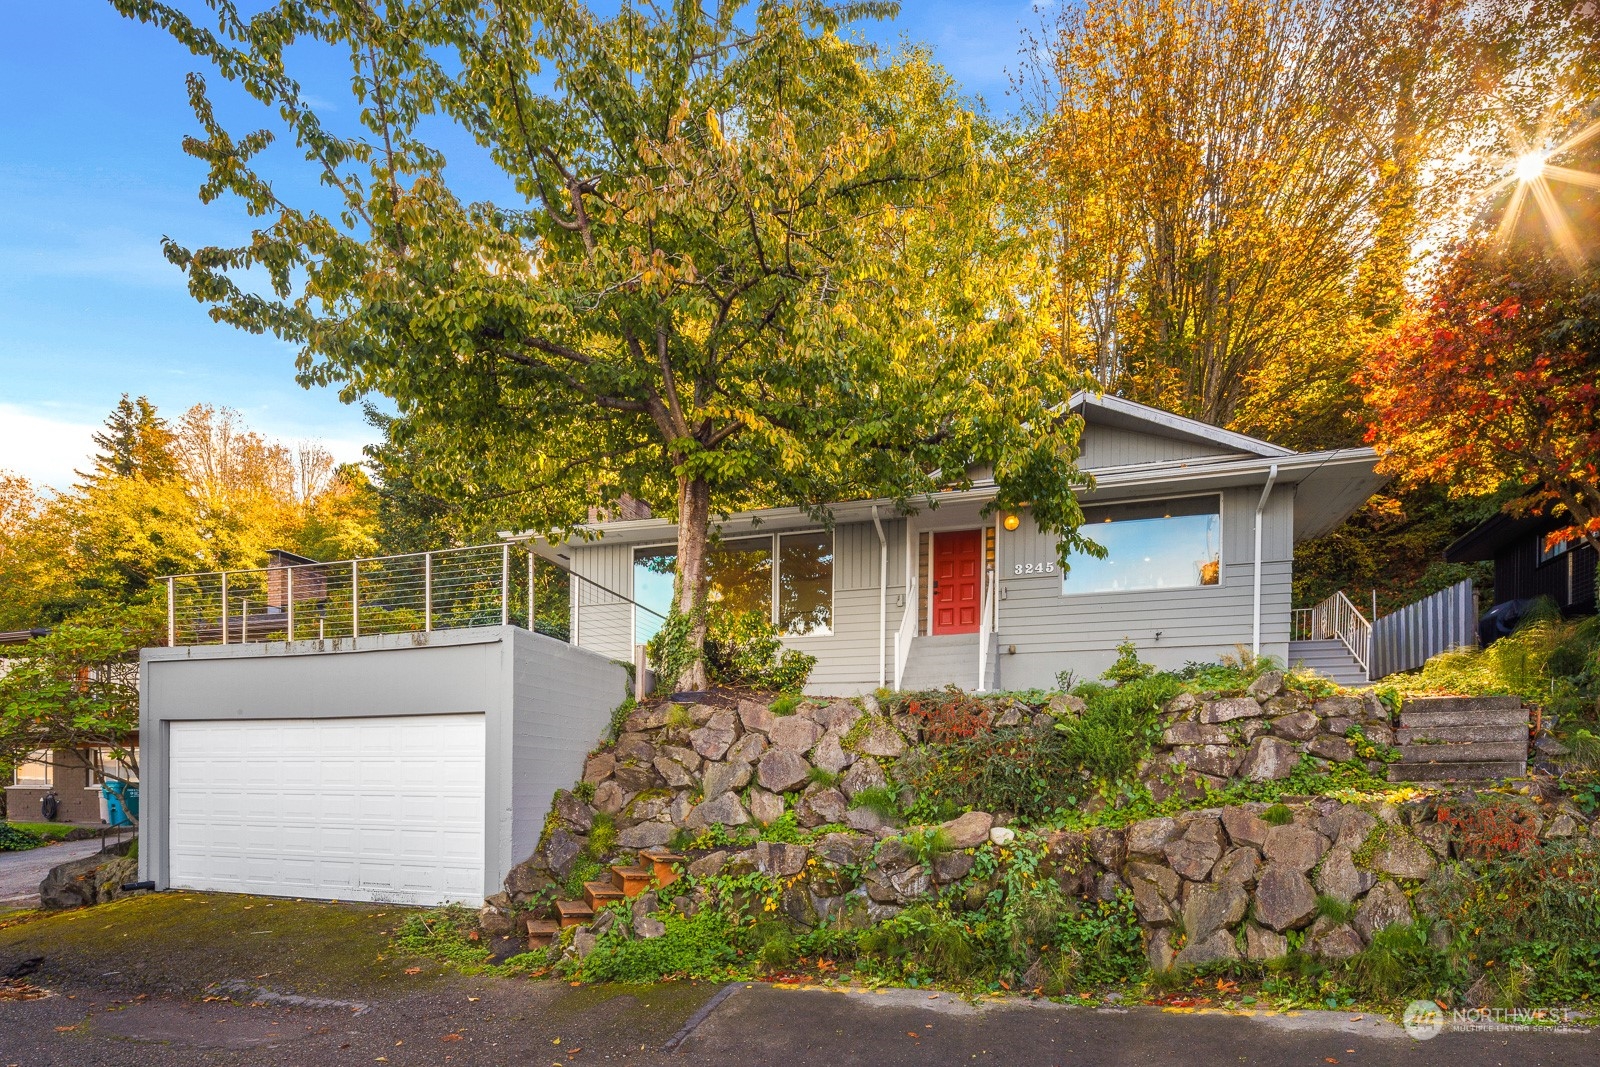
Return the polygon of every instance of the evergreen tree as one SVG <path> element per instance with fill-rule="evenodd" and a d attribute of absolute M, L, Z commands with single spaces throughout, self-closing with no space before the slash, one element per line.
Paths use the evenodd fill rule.
<path fill-rule="evenodd" d="M 154 405 L 144 395 L 133 399 L 125 392 L 105 421 L 105 430 L 92 434 L 92 440 L 101 451 L 94 457 L 92 472 L 76 472 L 91 483 L 118 477 L 139 477 L 149 481 L 165 480 L 177 476 L 177 465 L 173 450 L 174 436 Z"/>

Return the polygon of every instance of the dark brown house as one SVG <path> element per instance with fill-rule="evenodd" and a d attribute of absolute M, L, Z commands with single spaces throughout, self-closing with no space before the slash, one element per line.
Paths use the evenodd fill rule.
<path fill-rule="evenodd" d="M 1593 614 L 1596 610 L 1596 551 L 1584 541 L 1576 538 L 1547 547 L 1547 535 L 1567 524 L 1561 519 L 1534 516 L 1518 517 L 1500 514 L 1480 524 L 1449 546 L 1444 553 L 1447 560 L 1460 563 L 1494 561 L 1494 608 L 1513 623 L 1520 610 L 1516 607 L 1542 597 L 1549 597 L 1566 616 Z"/>

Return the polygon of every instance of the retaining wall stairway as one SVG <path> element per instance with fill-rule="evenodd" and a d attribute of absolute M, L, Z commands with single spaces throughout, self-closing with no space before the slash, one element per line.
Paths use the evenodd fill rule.
<path fill-rule="evenodd" d="M 640 851 L 638 864 L 612 864 L 610 880 L 597 880 L 584 883 L 583 900 L 560 900 L 555 903 L 558 919 L 541 919 L 530 917 L 526 920 L 528 948 L 532 951 L 549 947 L 559 936 L 562 928 L 589 924 L 597 911 L 615 901 L 633 898 L 650 889 L 664 887 L 677 880 L 679 874 L 674 865 L 682 862 L 683 857 L 664 848 L 653 848 Z"/>
<path fill-rule="evenodd" d="M 1402 705 L 1400 725 L 1395 739 L 1401 753 L 1400 761 L 1388 766 L 1389 781 L 1490 780 L 1521 777 L 1526 774 L 1529 729 L 1527 713 L 1518 697 L 1437 697 L 1407 699 Z"/>

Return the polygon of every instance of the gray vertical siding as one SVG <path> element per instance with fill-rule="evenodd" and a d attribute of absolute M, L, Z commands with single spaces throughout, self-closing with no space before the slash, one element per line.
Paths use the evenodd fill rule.
<path fill-rule="evenodd" d="M 1115 427 L 1089 424 L 1084 429 L 1079 466 L 1084 469 L 1115 467 L 1231 454 L 1224 446 L 1214 443 L 1193 442 Z"/>
<path fill-rule="evenodd" d="M 633 595 L 633 546 L 597 543 L 571 546 L 570 551 L 570 568 L 577 577 L 571 578 L 572 632 L 577 643 L 608 658 L 631 662 L 633 658 L 633 607 L 629 600 Z"/>
<path fill-rule="evenodd" d="M 624 668 L 597 655 L 546 636 L 515 629 L 510 631 L 512 654 L 511 686 L 512 728 L 509 749 L 514 775 L 501 831 L 501 852 L 511 860 L 507 868 L 530 857 L 536 847 L 556 789 L 569 788 L 581 775 L 586 756 L 604 736 L 613 711 L 628 694 L 628 675 Z"/>
<path fill-rule="evenodd" d="M 1260 488 L 1231 489 L 1222 493 L 1222 580 L 1217 586 L 1161 591 L 1063 595 L 1060 574 L 1015 576 L 1013 564 L 1052 559 L 1056 539 L 1044 533 L 1025 515 L 1020 529 L 1001 535 L 998 566 L 1001 595 L 998 614 L 1001 684 L 1010 689 L 1052 685 L 1058 671 L 1071 669 L 1080 678 L 1095 678 L 1114 660 L 1114 647 L 1126 638 L 1138 644 L 1142 658 L 1163 667 L 1180 667 L 1186 662 L 1212 660 L 1252 641 L 1253 605 L 1253 519 Z M 1263 514 L 1262 652 L 1282 660 L 1286 656 L 1291 602 L 1293 490 L 1284 486 L 1273 493 Z"/>

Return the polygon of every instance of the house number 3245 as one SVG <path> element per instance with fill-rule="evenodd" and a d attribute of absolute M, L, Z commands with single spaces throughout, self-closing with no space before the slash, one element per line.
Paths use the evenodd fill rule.
<path fill-rule="evenodd" d="M 1035 574 L 1051 574 L 1057 572 L 1057 564 L 1053 561 L 1045 562 L 1030 562 L 1014 564 L 1014 573 L 1018 575 Z"/>

